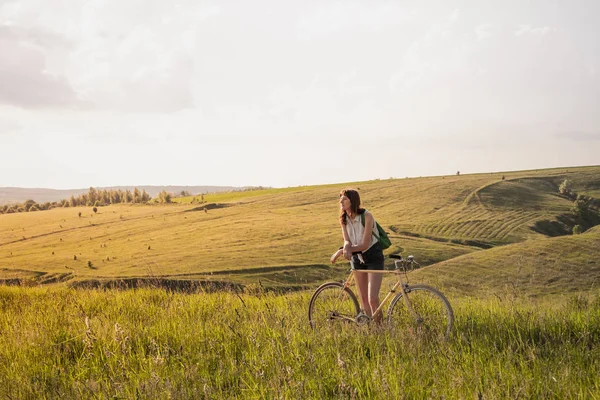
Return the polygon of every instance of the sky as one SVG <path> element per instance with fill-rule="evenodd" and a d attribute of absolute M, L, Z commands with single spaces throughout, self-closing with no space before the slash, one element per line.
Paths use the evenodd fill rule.
<path fill-rule="evenodd" d="M 600 164 L 600 2 L 596 0 L 398 1 L 290 1 L 26 0 L 0 0 L 0 186 L 66 189 L 126 185 L 214 185 L 283 187 L 379 179 L 503 171 Z"/>

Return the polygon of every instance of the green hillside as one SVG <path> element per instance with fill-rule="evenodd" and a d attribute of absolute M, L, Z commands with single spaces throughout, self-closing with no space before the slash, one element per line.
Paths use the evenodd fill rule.
<path fill-rule="evenodd" d="M 481 296 L 491 294 L 502 298 L 526 295 L 535 297 L 547 295 L 565 294 L 575 292 L 597 291 L 600 286 L 600 229 L 596 227 L 583 234 L 552 238 L 543 238 L 491 249 L 458 257 L 413 272 L 412 278 L 419 281 L 426 281 L 457 293 Z"/>
<path fill-rule="evenodd" d="M 110 281 L 140 278 L 149 279 L 189 280 L 237 284 L 260 283 L 267 286 L 288 287 L 312 287 L 323 280 L 344 275 L 348 268 L 340 262 L 335 266 L 328 265 L 329 255 L 341 244 L 338 217 L 338 192 L 348 186 L 359 188 L 365 207 L 373 211 L 377 219 L 391 234 L 393 245 L 386 253 L 411 253 L 437 273 L 429 275 L 424 271 L 416 273 L 431 280 L 445 272 L 444 283 L 469 293 L 475 291 L 465 282 L 473 274 L 480 275 L 474 286 L 503 283 L 512 266 L 502 261 L 506 254 L 523 254 L 521 270 L 571 263 L 569 246 L 581 246 L 578 267 L 596 259 L 599 247 L 594 232 L 576 237 L 546 238 L 550 233 L 545 227 L 564 219 L 572 207 L 572 200 L 558 193 L 558 186 L 566 178 L 571 181 L 575 192 L 593 194 L 600 190 L 600 167 L 579 167 L 544 170 L 386 180 L 205 195 L 205 204 L 199 204 L 192 198 L 178 199 L 179 203 L 164 205 L 115 205 L 99 208 L 97 215 L 89 208 L 65 208 L 39 212 L 0 215 L 0 279 L 10 282 L 33 283 Z M 551 250 L 552 245 L 566 249 L 564 254 Z M 540 258 L 534 256 L 538 250 L 549 256 Z M 545 282 L 534 280 L 533 287 Z M 583 272 L 582 266 L 571 270 Z"/>

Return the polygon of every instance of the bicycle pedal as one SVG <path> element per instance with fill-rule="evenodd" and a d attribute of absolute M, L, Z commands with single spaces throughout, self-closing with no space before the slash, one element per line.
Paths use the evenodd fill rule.
<path fill-rule="evenodd" d="M 371 318 L 367 315 L 365 313 L 361 312 L 356 317 L 356 323 L 361 324 L 366 324 L 370 322 Z"/>

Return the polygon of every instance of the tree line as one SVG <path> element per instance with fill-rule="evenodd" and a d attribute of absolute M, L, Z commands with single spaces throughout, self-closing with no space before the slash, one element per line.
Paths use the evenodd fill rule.
<path fill-rule="evenodd" d="M 72 195 L 69 199 L 65 199 L 53 202 L 38 203 L 33 200 L 26 200 L 26 202 L 0 206 L 0 214 L 39 211 L 48 210 L 59 207 L 68 207 L 89 206 L 96 207 L 122 203 L 131 203 L 146 204 L 152 200 L 151 196 L 144 190 L 140 190 L 136 188 L 124 191 L 120 189 L 116 190 L 97 189 L 90 187 L 87 193 L 83 193 L 78 196 Z M 171 195 L 163 190 L 155 200 L 156 202 L 167 203 L 171 203 Z"/>

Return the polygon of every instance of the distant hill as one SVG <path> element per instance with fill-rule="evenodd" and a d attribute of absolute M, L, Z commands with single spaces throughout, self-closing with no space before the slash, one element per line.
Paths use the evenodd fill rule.
<path fill-rule="evenodd" d="M 153 187 L 139 187 L 145 190 L 187 191 L 192 193 L 213 190 L 203 198 L 179 197 L 171 204 L 115 204 L 94 210 L 90 207 L 58 207 L 47 211 L 0 214 L 0 281 L 33 284 L 65 282 L 72 285 L 133 284 L 139 280 L 152 284 L 185 285 L 190 281 L 220 284 L 255 285 L 286 290 L 316 287 L 325 280 L 345 278 L 349 269 L 346 262 L 330 265 L 330 255 L 340 244 L 338 192 L 349 186 L 359 189 L 364 207 L 372 211 L 379 222 L 389 233 L 393 244 L 385 254 L 414 255 L 423 268 L 410 275 L 411 282 L 427 283 L 443 289 L 449 295 L 496 296 L 502 299 L 523 294 L 534 297 L 596 290 L 600 281 L 600 224 L 595 217 L 582 234 L 571 234 L 578 221 L 573 214 L 574 198 L 559 193 L 560 184 L 568 178 L 575 193 L 600 194 L 600 166 L 384 180 L 246 191 L 215 192 L 216 187 Z M 393 261 L 386 257 L 386 266 L 391 267 Z"/>
<path fill-rule="evenodd" d="M 70 198 L 72 195 L 77 196 L 88 191 L 90 188 L 58 190 L 54 189 L 37 188 L 0 187 L 0 204 L 17 203 L 30 199 L 36 201 L 37 203 L 52 202 Z M 141 190 L 145 190 L 153 197 L 163 190 L 173 193 L 179 193 L 182 191 L 186 191 L 192 194 L 211 193 L 224 192 L 236 190 L 242 190 L 248 187 L 218 186 L 114 186 L 110 187 L 94 187 L 97 189 L 132 190 L 136 187 Z"/>

